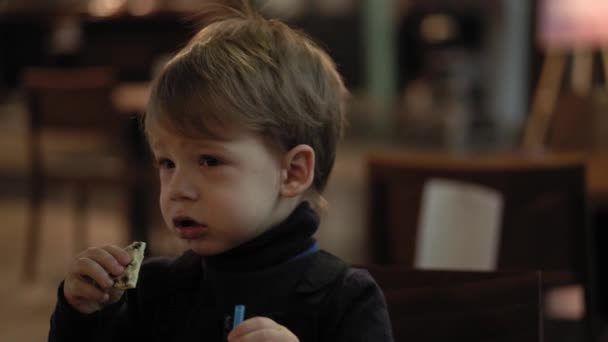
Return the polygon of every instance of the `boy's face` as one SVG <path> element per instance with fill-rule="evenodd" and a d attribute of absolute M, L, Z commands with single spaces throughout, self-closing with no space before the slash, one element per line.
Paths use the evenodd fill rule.
<path fill-rule="evenodd" d="M 159 170 L 160 180 L 160 207 L 165 222 L 178 237 L 188 242 L 193 251 L 202 255 L 214 255 L 231 249 L 257 236 L 283 219 L 277 209 L 280 198 L 281 170 L 281 157 L 278 152 L 271 151 L 259 136 L 246 133 L 238 134 L 230 140 L 194 139 L 182 137 L 151 123 L 148 131 L 149 141 Z"/>

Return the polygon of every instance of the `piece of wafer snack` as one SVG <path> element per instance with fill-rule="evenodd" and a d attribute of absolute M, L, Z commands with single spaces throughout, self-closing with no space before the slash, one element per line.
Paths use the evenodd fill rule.
<path fill-rule="evenodd" d="M 125 290 L 126 289 L 131 289 L 136 287 L 137 282 L 140 268 L 144 258 L 144 252 L 146 247 L 146 243 L 141 241 L 135 241 L 125 248 L 125 251 L 130 255 L 132 260 L 125 268 L 124 272 L 120 275 L 114 278 L 114 283 L 113 287 L 116 288 Z"/>

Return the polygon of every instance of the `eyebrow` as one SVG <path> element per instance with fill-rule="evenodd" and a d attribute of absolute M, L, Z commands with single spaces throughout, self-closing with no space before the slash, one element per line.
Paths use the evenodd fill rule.
<path fill-rule="evenodd" d="M 197 149 L 211 149 L 216 150 L 223 154 L 230 156 L 234 154 L 234 150 L 225 146 L 225 141 L 218 140 L 212 139 L 196 139 L 191 141 L 190 146 L 191 146 Z M 153 153 L 156 150 L 162 149 L 167 145 L 161 140 L 157 140 L 155 141 L 150 141 L 149 144 Z"/>
<path fill-rule="evenodd" d="M 207 139 L 204 140 L 201 140 L 196 142 L 195 146 L 198 148 L 210 148 L 215 150 L 219 150 L 221 153 L 225 153 L 231 155 L 235 152 L 231 149 L 226 147 L 224 143 L 218 143 L 217 140 Z"/>

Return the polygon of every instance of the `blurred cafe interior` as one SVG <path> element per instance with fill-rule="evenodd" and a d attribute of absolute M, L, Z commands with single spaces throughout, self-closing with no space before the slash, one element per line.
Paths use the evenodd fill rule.
<path fill-rule="evenodd" d="M 368 268 L 386 294 L 396 341 L 608 341 L 608 215 L 608 2 L 604 0 L 258 0 L 264 16 L 280 18 L 311 35 L 333 57 L 351 93 L 347 128 L 325 196 L 329 204 L 317 236 L 322 247 L 351 263 Z M 0 282 L 0 341 L 45 341 L 58 284 L 71 257 L 89 245 L 126 244 L 133 240 L 149 241 L 149 255 L 177 255 L 185 249 L 164 227 L 158 210 L 156 177 L 137 120 L 145 108 L 150 81 L 167 60 L 201 27 L 196 11 L 205 0 L 0 0 Z"/>

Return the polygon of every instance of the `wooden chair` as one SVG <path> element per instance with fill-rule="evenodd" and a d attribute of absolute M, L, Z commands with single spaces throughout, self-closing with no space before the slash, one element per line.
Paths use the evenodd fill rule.
<path fill-rule="evenodd" d="M 580 274 L 586 268 L 587 244 L 585 177 L 584 163 L 575 156 L 569 157 L 525 157 L 521 156 L 455 158 L 439 155 L 404 153 L 380 153 L 369 156 L 368 163 L 369 206 L 369 230 L 373 245 L 373 263 L 394 263 L 412 266 L 413 260 L 422 192 L 425 183 L 430 179 L 439 178 L 455 180 L 482 185 L 496 190 L 502 194 L 504 203 L 498 261 L 498 270 L 524 270 L 569 271 Z"/>
<path fill-rule="evenodd" d="M 368 227 L 372 246 L 373 263 L 386 264 L 399 264 L 413 269 L 422 192 L 427 180 L 438 178 L 453 180 L 482 185 L 500 192 L 503 199 L 503 209 L 496 271 L 523 271 L 564 272 L 571 277 L 551 279 L 545 282 L 543 286 L 550 287 L 573 284 L 584 285 L 585 292 L 586 317 L 590 319 L 596 315 L 597 289 L 593 244 L 587 216 L 584 161 L 577 155 L 511 155 L 488 157 L 451 157 L 443 155 L 400 152 L 381 152 L 368 157 L 369 219 Z"/>
<path fill-rule="evenodd" d="M 542 341 L 542 272 L 532 271 L 487 272 L 420 271 L 397 266 L 368 265 L 364 266 L 376 280 L 383 291 L 386 299 L 396 342 L 417 341 L 437 342 L 452 341 L 483 342 L 503 341 L 536 342 Z"/>
<path fill-rule="evenodd" d="M 22 80 L 29 116 L 29 129 L 27 142 L 29 146 L 30 168 L 30 193 L 23 275 L 26 280 L 33 280 L 36 270 L 41 234 L 41 203 L 46 189 L 52 184 L 71 185 L 75 190 L 74 206 L 75 210 L 74 248 L 79 252 L 86 244 L 85 214 L 89 192 L 93 186 L 124 186 L 132 183 L 134 179 L 126 166 L 129 159 L 130 148 L 125 139 L 126 119 L 118 114 L 114 109 L 110 99 L 114 78 L 112 69 L 101 67 L 78 69 L 28 68 L 24 73 Z"/>

